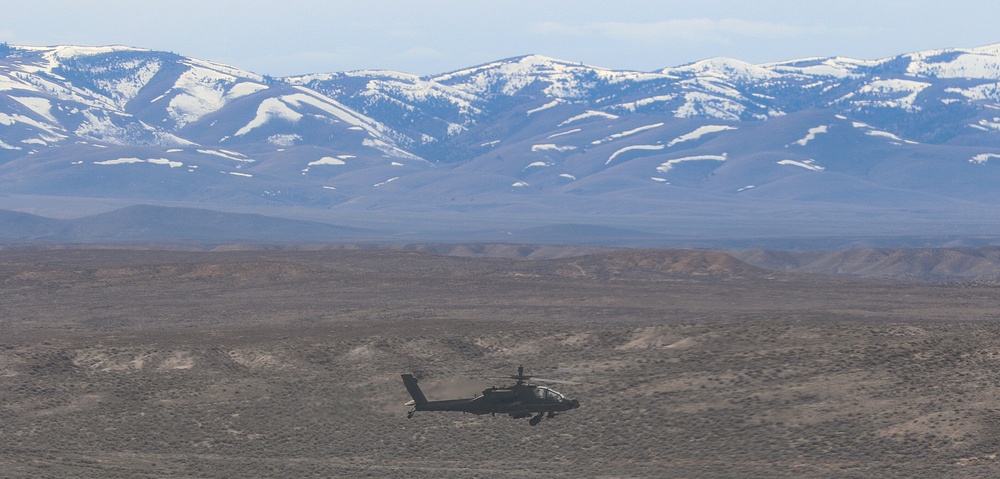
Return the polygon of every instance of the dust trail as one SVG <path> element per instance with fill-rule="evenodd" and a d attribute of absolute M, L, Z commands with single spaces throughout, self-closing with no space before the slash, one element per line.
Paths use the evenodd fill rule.
<path fill-rule="evenodd" d="M 481 394 L 483 389 L 487 388 L 494 385 L 486 381 L 458 378 L 460 379 L 429 379 L 420 381 L 420 387 L 428 398 L 432 400 L 439 399 L 449 399 L 471 397 Z"/>

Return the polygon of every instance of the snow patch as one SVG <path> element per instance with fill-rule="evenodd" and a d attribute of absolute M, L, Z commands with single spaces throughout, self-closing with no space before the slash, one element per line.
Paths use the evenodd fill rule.
<path fill-rule="evenodd" d="M 301 136 L 297 134 L 277 134 L 268 137 L 267 142 L 272 145 L 285 147 L 292 146 L 297 142 L 302 140 Z"/>
<path fill-rule="evenodd" d="M 746 108 L 741 104 L 731 99 L 699 92 L 689 92 L 684 95 L 685 103 L 674 112 L 674 116 L 678 118 L 696 118 L 706 116 L 722 120 L 739 121 Z"/>
<path fill-rule="evenodd" d="M 28 87 L 28 86 L 25 82 L 17 80 L 13 77 L 5 75 L 0 75 L 0 91 L 9 91 L 17 89 L 24 89 Z"/>
<path fill-rule="evenodd" d="M 809 159 L 801 161 L 787 159 L 785 160 L 776 161 L 778 165 L 786 165 L 795 166 L 813 171 L 823 171 L 825 168 L 821 166 L 817 165 L 813 159 Z"/>
<path fill-rule="evenodd" d="M 564 132 L 558 133 L 553 134 L 548 136 L 547 139 L 549 139 L 557 137 L 574 133 L 581 131 L 581 128 L 576 128 Z"/>
<path fill-rule="evenodd" d="M 985 164 L 991 159 L 1000 159 L 1000 154 L 988 153 L 979 154 L 972 157 L 968 162 L 979 164 Z"/>
<path fill-rule="evenodd" d="M 54 126 L 45 124 L 26 116 L 17 114 L 11 115 L 4 113 L 0 113 L 0 125 L 9 126 L 20 123 L 39 129 L 52 135 L 65 138 L 65 136 L 54 131 L 55 127 Z"/>
<path fill-rule="evenodd" d="M 235 133 L 235 136 L 242 136 L 248 133 L 254 129 L 262 126 L 274 119 L 279 119 L 287 121 L 291 123 L 296 123 L 301 119 L 303 115 L 293 110 L 284 102 L 278 98 L 269 98 L 262 101 L 258 107 L 255 118 Z"/>
<path fill-rule="evenodd" d="M 176 168 L 184 166 L 182 162 L 170 160 L 165 158 L 153 158 L 145 160 L 149 163 L 160 165 L 166 165 L 172 168 Z"/>
<path fill-rule="evenodd" d="M 700 155 L 674 159 L 663 163 L 656 168 L 657 172 L 665 173 L 669 172 L 676 165 L 683 162 L 696 161 L 726 161 L 727 157 L 727 153 L 723 153 L 722 155 Z"/>
<path fill-rule="evenodd" d="M 595 117 L 600 117 L 608 119 L 616 119 L 620 116 L 604 112 L 593 110 L 588 110 L 587 112 L 572 117 L 562 122 L 557 125 L 559 127 L 581 120 L 588 118 Z"/>
<path fill-rule="evenodd" d="M 324 157 L 316 161 L 308 162 L 307 166 L 333 165 L 342 165 L 347 164 L 342 160 L 337 158 L 329 157 Z"/>
<path fill-rule="evenodd" d="M 614 152 L 609 158 L 604 165 L 610 164 L 615 158 L 621 154 L 629 151 L 640 150 L 661 150 L 666 147 L 663 145 L 632 145 L 620 149 Z"/>
<path fill-rule="evenodd" d="M 565 101 L 558 98 L 537 108 L 532 109 L 527 111 L 526 114 L 529 116 L 534 113 L 555 107 L 562 103 L 565 103 Z"/>
<path fill-rule="evenodd" d="M 574 146 L 563 146 L 561 147 L 554 144 L 536 144 L 531 147 L 531 152 L 549 151 L 553 151 L 562 152 L 571 151 L 577 148 Z"/>
<path fill-rule="evenodd" d="M 51 113 L 51 104 L 48 99 L 37 97 L 20 97 L 10 96 L 10 98 L 25 106 L 40 116 L 53 123 L 59 123 Z"/>
<path fill-rule="evenodd" d="M 899 146 L 903 143 L 914 144 L 918 144 L 917 142 L 910 140 L 905 140 L 896 135 L 889 132 L 878 130 L 870 125 L 860 122 L 855 121 L 851 123 L 855 128 L 869 130 L 864 133 L 869 136 L 887 138 Z"/>
<path fill-rule="evenodd" d="M 995 45 L 967 49 L 953 49 L 931 50 L 908 54 L 910 62 L 906 72 L 908 76 L 935 78 L 988 78 L 995 79 L 1000 78 L 1000 59 L 997 54 Z M 949 60 L 943 61 L 939 58 L 943 56 L 949 56 Z"/>
<path fill-rule="evenodd" d="M 986 119 L 981 119 L 978 123 L 978 125 L 969 125 L 984 131 L 989 131 L 991 130 L 996 131 L 1000 131 L 1000 118 L 995 118 L 991 121 Z"/>
<path fill-rule="evenodd" d="M 859 89 L 858 94 L 869 96 L 876 99 L 869 99 L 853 100 L 852 104 L 880 107 L 900 108 L 907 111 L 916 111 L 920 109 L 915 104 L 916 99 L 920 92 L 932 85 L 929 83 L 898 79 L 877 79 Z"/>
<path fill-rule="evenodd" d="M 246 156 L 240 153 L 227 150 L 215 150 L 199 149 L 195 151 L 203 154 L 207 154 L 217 156 L 234 161 L 248 163 L 252 163 L 256 161 L 248 158 Z"/>
<path fill-rule="evenodd" d="M 128 164 L 143 163 L 146 161 L 138 158 L 121 158 L 117 159 L 100 161 L 93 162 L 93 164 L 98 165 L 115 165 Z"/>
<path fill-rule="evenodd" d="M 553 164 L 545 162 L 539 161 L 535 162 L 532 162 L 522 169 L 522 171 L 535 167 L 546 167 L 553 166 Z"/>
<path fill-rule="evenodd" d="M 660 95 L 643 99 L 633 102 L 615 105 L 613 108 L 626 110 L 633 113 L 641 108 L 654 103 L 667 102 L 675 99 L 678 95 Z"/>
<path fill-rule="evenodd" d="M 233 85 L 226 94 L 226 99 L 231 101 L 231 100 L 235 99 L 265 90 L 269 87 L 259 83 L 244 81 Z"/>
<path fill-rule="evenodd" d="M 426 160 L 396 147 L 378 139 L 366 138 L 361 142 L 363 146 L 376 149 L 389 156 L 397 158 L 422 161 L 426 161 Z"/>
<path fill-rule="evenodd" d="M 206 115 L 219 110 L 226 104 L 227 100 L 224 85 L 229 82 L 234 81 L 235 77 L 202 66 L 192 62 L 181 62 L 191 68 L 179 76 L 172 89 L 180 92 L 172 98 L 167 107 L 167 112 L 180 128 L 195 121 Z"/>
<path fill-rule="evenodd" d="M 957 93 L 972 101 L 976 101 L 991 100 L 995 101 L 1000 100 L 1000 83 L 986 83 L 966 88 L 946 88 L 944 91 L 948 93 Z"/>
<path fill-rule="evenodd" d="M 679 143 L 698 139 L 705 135 L 718 132 L 737 129 L 736 127 L 724 125 L 706 125 L 700 127 L 689 133 L 676 138 L 667 143 L 667 147 L 671 147 Z"/>
<path fill-rule="evenodd" d="M 642 126 L 634 129 L 625 131 L 611 135 L 600 140 L 591 141 L 591 144 L 595 145 L 633 135 L 641 132 L 653 129 L 663 126 L 663 122 Z"/>
<path fill-rule="evenodd" d="M 171 168 L 177 168 L 183 166 L 183 163 L 163 158 L 152 158 L 144 160 L 139 158 L 130 157 L 128 158 L 122 158 L 93 162 L 93 164 L 105 166 L 114 165 L 145 163 L 160 165 L 165 165 Z M 74 162 L 73 164 L 81 164 L 82 162 Z"/>
<path fill-rule="evenodd" d="M 805 146 L 812 140 L 816 138 L 816 135 L 828 132 L 828 125 L 822 125 L 809 129 L 805 137 L 794 142 L 793 143 L 801 146 Z"/>
<path fill-rule="evenodd" d="M 98 139 L 111 143 L 122 144 L 133 134 L 125 127 L 118 126 L 105 111 L 97 110 L 84 110 L 82 113 L 85 119 L 77 128 L 74 133 L 81 136 Z"/>
<path fill-rule="evenodd" d="M 329 98 L 321 96 L 311 90 L 301 87 L 294 87 L 302 93 L 283 96 L 282 100 L 292 106 L 298 108 L 302 105 L 308 105 L 317 108 L 339 120 L 355 127 L 359 127 L 367 131 L 374 136 L 381 136 L 374 121 L 366 117 L 362 117 L 351 112 L 348 108 Z"/>
<path fill-rule="evenodd" d="M 774 64 L 760 65 L 778 72 L 796 74 L 815 77 L 848 78 L 862 76 L 856 71 L 864 67 L 872 67 L 878 64 L 878 60 L 859 60 L 843 57 L 835 57 L 831 58 L 809 58 Z"/>
<path fill-rule="evenodd" d="M 878 137 L 883 137 L 888 138 L 892 140 L 900 142 L 903 141 L 901 138 L 896 135 L 889 132 L 882 131 L 878 130 L 870 130 L 866 132 L 866 135 Z"/>

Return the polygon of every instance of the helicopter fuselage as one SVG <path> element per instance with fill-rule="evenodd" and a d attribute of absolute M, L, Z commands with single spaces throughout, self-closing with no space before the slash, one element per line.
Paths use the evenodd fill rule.
<path fill-rule="evenodd" d="M 493 387 L 483 390 L 482 395 L 471 398 L 428 401 L 417 384 L 417 379 L 410 374 L 403 374 L 402 379 L 413 400 L 406 404 L 414 407 L 407 416 L 412 417 L 413 413 L 419 411 L 453 411 L 479 415 L 490 414 L 506 414 L 513 418 L 522 418 L 534 415 L 532 425 L 537 424 L 543 414 L 553 417 L 556 413 L 579 408 L 579 401 L 569 398 L 547 387 L 530 384 L 525 384 L 521 381 L 511 387 Z"/>

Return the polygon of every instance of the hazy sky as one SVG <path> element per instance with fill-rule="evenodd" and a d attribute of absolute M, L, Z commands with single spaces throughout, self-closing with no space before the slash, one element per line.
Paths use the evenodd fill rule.
<path fill-rule="evenodd" d="M 677 1 L 449 0 L 403 1 L 237 0 L 0 0 L 0 41 L 18 45 L 99 45 L 120 44 L 174 52 L 188 56 L 225 63 L 258 73 L 277 76 L 362 69 L 389 69 L 420 74 L 441 73 L 530 52 L 607 68 L 650 71 L 719 55 L 759 63 L 815 56 L 846 56 L 868 60 L 920 50 L 1000 44 L 1000 0 L 910 0 L 829 0 L 821 2 L 806 0 L 689 0 Z"/>

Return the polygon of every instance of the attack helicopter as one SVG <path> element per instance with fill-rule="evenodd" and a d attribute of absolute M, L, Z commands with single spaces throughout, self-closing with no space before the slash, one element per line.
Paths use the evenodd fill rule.
<path fill-rule="evenodd" d="M 512 385 L 501 387 L 494 386 L 483 390 L 482 395 L 470 398 L 429 401 L 418 386 L 418 380 L 411 374 L 402 374 L 402 380 L 412 399 L 405 405 L 414 407 L 407 413 L 407 418 L 411 418 L 418 411 L 454 411 L 479 415 L 490 414 L 506 414 L 515 420 L 531 416 L 529 423 L 532 427 L 540 423 L 543 417 L 554 418 L 556 413 L 579 408 L 580 404 L 578 400 L 569 398 L 550 388 L 527 383 L 533 377 L 524 374 L 523 366 L 519 366 L 517 374 L 505 377 L 516 381 Z M 536 381 L 570 384 L 576 384 L 568 381 L 536 379 Z"/>

